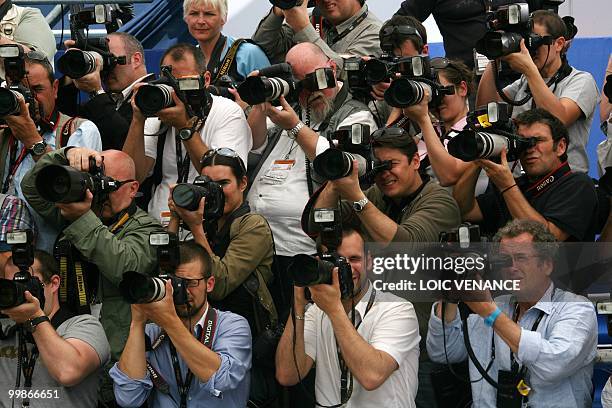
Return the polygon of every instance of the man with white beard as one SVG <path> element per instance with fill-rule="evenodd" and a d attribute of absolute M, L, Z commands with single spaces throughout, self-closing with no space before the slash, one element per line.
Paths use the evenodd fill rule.
<path fill-rule="evenodd" d="M 328 79 L 334 79 L 329 88 L 315 91 L 304 89 L 299 93 L 299 103 L 301 110 L 301 119 L 282 96 L 280 109 L 268 103 L 255 107 L 250 115 L 258 114 L 263 122 L 266 116 L 276 125 L 267 132 L 265 141 L 256 141 L 254 136 L 254 146 L 260 146 L 257 150 L 253 150 L 251 156 L 256 155 L 258 159 L 256 165 L 249 159 L 250 188 L 247 198 L 253 212 L 261 214 L 266 217 L 273 232 L 277 256 L 275 264 L 276 282 L 279 286 L 275 298 L 280 301 L 279 313 L 288 310 L 292 283 L 285 275 L 286 269 L 293 255 L 300 253 L 312 254 L 316 252 L 314 242 L 302 230 L 300 221 L 303 210 L 313 189 L 313 182 L 306 167 L 316 156 L 330 147 L 328 137 L 332 138 L 336 129 L 349 128 L 355 124 L 367 125 L 372 133 L 377 128 L 373 117 L 367 106 L 351 97 L 348 86 L 337 80 L 337 64 L 312 43 L 300 43 L 289 50 L 285 61 L 291 65 L 296 80 L 321 78 L 324 73 Z"/>

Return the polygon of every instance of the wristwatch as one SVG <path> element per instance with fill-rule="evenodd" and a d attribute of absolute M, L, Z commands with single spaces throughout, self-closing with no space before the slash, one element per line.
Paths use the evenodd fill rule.
<path fill-rule="evenodd" d="M 104 89 L 99 89 L 97 90 L 91 91 L 89 94 L 90 98 L 93 98 L 99 95 L 104 94 L 106 93 Z"/>
<path fill-rule="evenodd" d="M 297 138 L 298 134 L 300 131 L 305 125 L 303 122 L 299 121 L 293 128 L 287 130 L 287 136 L 291 139 L 295 140 Z"/>
<path fill-rule="evenodd" d="M 187 127 L 179 130 L 178 135 L 179 139 L 186 141 L 190 139 L 193 135 L 194 131 L 193 128 L 189 127 Z"/>
<path fill-rule="evenodd" d="M 44 154 L 46 152 L 47 144 L 44 140 L 35 143 L 28 149 L 31 154 L 35 156 L 40 156 Z"/>
<path fill-rule="evenodd" d="M 43 316 L 42 316 L 35 318 L 29 320 L 24 323 L 24 327 L 28 332 L 33 333 L 35 332 L 37 326 L 42 323 L 45 322 L 50 322 L 50 320 L 47 315 Z"/>
<path fill-rule="evenodd" d="M 353 208 L 355 212 L 361 212 L 369 202 L 368 198 L 364 196 L 365 197 L 357 201 L 353 202 Z"/>
<path fill-rule="evenodd" d="M 189 140 L 198 129 L 201 125 L 201 120 L 198 116 L 194 116 L 187 121 L 186 126 L 180 129 L 178 133 L 178 137 L 182 140 L 185 141 Z"/>

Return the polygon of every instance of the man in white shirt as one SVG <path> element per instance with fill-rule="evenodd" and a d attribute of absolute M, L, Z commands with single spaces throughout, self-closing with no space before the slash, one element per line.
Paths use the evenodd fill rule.
<path fill-rule="evenodd" d="M 132 122 L 123 150 L 133 158 L 136 164 L 136 177 L 140 181 L 152 174 L 156 177 L 156 171 L 160 183 L 156 187 L 147 210 L 151 216 L 163 222 L 168 214 L 168 200 L 171 184 L 191 182 L 200 174 L 202 156 L 210 149 L 225 147 L 232 148 L 245 163 L 252 144 L 251 131 L 241 108 L 234 102 L 226 98 L 206 94 L 211 101 L 210 109 L 204 122 L 198 124 L 193 121 L 198 117 L 190 118 L 182 101 L 173 92 L 174 106 L 163 109 L 156 114 L 157 118 L 146 119 L 133 100 L 133 115 Z M 204 57 L 199 49 L 189 44 L 181 43 L 170 47 L 162 56 L 162 66 L 169 64 L 172 68 L 172 75 L 178 77 L 198 76 L 202 74 L 207 86 L 210 80 L 210 74 L 206 71 Z M 160 121 L 162 126 L 166 126 L 165 134 L 153 135 L 160 127 Z M 156 165 L 157 157 L 162 152 L 162 162 Z M 142 86 L 137 84 L 136 89 Z"/>
<path fill-rule="evenodd" d="M 305 311 L 306 301 L 303 287 L 294 287 L 295 330 L 291 316 L 287 323 L 276 352 L 276 375 L 279 382 L 284 386 L 294 385 L 304 378 L 316 361 L 316 374 L 315 391 L 317 403 L 328 406 L 340 403 L 347 407 L 413 407 L 418 385 L 419 334 L 416 314 L 411 303 L 389 293 L 376 291 L 366 275 L 366 265 L 371 265 L 371 257 L 365 253 L 363 236 L 356 229 L 345 229 L 337 253 L 346 258 L 351 266 L 354 287 L 353 298 L 341 299 L 337 268 L 333 268 L 333 284 L 322 284 L 309 287 L 315 305 Z M 343 376 L 347 379 L 347 390 L 343 392 L 340 381 Z M 353 325 L 351 317 L 351 305 L 354 301 L 356 314 Z M 294 331 L 296 336 L 294 349 Z"/>

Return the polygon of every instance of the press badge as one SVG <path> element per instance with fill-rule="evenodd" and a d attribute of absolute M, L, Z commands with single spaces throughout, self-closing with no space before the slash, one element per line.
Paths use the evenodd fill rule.
<path fill-rule="evenodd" d="M 288 177 L 291 170 L 295 163 L 295 160 L 275 160 L 262 178 L 262 182 L 268 184 L 282 184 Z"/>

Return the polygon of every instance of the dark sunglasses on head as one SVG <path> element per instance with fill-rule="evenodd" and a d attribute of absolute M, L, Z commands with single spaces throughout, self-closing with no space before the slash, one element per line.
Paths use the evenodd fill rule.
<path fill-rule="evenodd" d="M 218 155 L 236 160 L 238 162 L 243 174 L 246 174 L 246 168 L 241 158 L 233 149 L 225 147 L 214 149 L 209 150 L 205 153 L 200 161 L 201 165 L 205 165 L 206 162 L 210 161 L 217 155 Z"/>
<path fill-rule="evenodd" d="M 416 28 L 409 26 L 403 25 L 401 26 L 388 26 L 383 29 L 382 28 L 381 37 L 388 37 L 393 35 L 400 36 L 415 35 L 422 39 L 422 37 Z"/>

